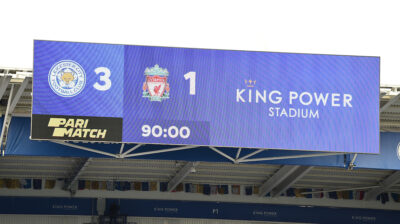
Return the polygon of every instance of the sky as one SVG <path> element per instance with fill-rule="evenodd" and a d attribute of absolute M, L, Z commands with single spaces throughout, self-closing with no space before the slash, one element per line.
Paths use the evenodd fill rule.
<path fill-rule="evenodd" d="M 95 1 L 85 0 L 53 1 L 37 0 L 33 1 L 4 0 L 0 2 L 0 67 L 13 68 L 33 68 L 33 39 L 141 45 L 246 50 L 281 52 L 376 56 L 381 56 L 381 85 L 400 86 L 400 15 L 397 1 L 343 0 L 298 0 L 260 1 L 246 0 L 240 1 L 226 0 L 177 1 L 173 0 L 159 1 L 148 0 L 144 1 L 100 0 Z"/>

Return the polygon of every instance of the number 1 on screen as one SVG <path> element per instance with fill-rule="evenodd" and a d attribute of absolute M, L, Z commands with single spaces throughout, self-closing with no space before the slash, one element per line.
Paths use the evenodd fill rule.
<path fill-rule="evenodd" d="M 196 73 L 194 72 L 189 72 L 184 75 L 185 80 L 191 79 L 189 80 L 190 82 L 190 90 L 189 94 L 191 95 L 195 95 L 196 91 L 195 85 Z"/>

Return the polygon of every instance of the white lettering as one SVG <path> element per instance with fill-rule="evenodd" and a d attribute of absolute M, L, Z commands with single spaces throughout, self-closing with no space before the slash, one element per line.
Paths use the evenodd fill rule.
<path fill-rule="evenodd" d="M 315 118 L 319 119 L 319 112 L 317 109 L 314 113 L 311 109 L 310 111 L 310 118 Z"/>
<path fill-rule="evenodd" d="M 264 89 L 263 94 L 262 96 L 261 94 L 257 89 L 256 91 L 256 103 L 260 102 L 259 101 L 260 98 L 262 101 L 262 102 L 266 103 L 266 92 Z"/>
<path fill-rule="evenodd" d="M 278 107 L 270 107 L 268 110 L 269 113 L 268 114 L 269 117 L 278 117 L 295 118 L 314 119 L 319 119 L 319 111 L 317 110 L 305 109 L 295 108 L 291 108 L 287 109 Z"/>
<path fill-rule="evenodd" d="M 293 100 L 298 98 L 298 93 L 296 92 L 290 91 L 289 96 L 289 104 L 293 104 Z"/>
<path fill-rule="evenodd" d="M 300 100 L 301 104 L 306 105 L 310 105 L 312 102 L 312 95 L 308 92 L 304 92 L 300 94 Z M 308 101 L 304 101 L 304 97 L 305 95 L 308 96 L 309 100 Z"/>
<path fill-rule="evenodd" d="M 348 107 L 352 107 L 351 101 L 352 99 L 352 95 L 350 94 L 344 94 L 343 106 L 345 107 L 350 106 Z"/>
<path fill-rule="evenodd" d="M 281 103 L 282 99 L 281 94 L 282 93 L 276 90 L 272 91 L 271 91 L 269 95 L 269 101 L 274 104 L 277 104 Z M 276 97 L 273 100 L 272 96 L 275 94 L 280 95 Z"/>
<path fill-rule="evenodd" d="M 317 106 L 319 105 L 321 101 L 322 101 L 322 102 L 324 106 L 326 105 L 329 94 L 330 93 L 326 93 L 325 96 L 324 96 L 321 92 L 318 96 L 317 93 L 314 93 L 314 95 L 316 102 Z"/>
<path fill-rule="evenodd" d="M 285 109 L 283 108 L 282 108 L 280 116 L 284 116 L 283 115 L 286 117 L 288 117 L 288 115 Z"/>
<path fill-rule="evenodd" d="M 331 95 L 332 99 L 332 106 L 335 107 L 340 107 L 340 104 L 336 102 L 340 101 L 339 96 L 340 98 L 340 94 L 336 93 L 332 93 Z"/>
<path fill-rule="evenodd" d="M 271 107 L 269 109 L 269 114 L 267 114 L 271 117 L 275 116 L 274 115 L 274 113 L 273 109 L 275 108 Z"/>
<path fill-rule="evenodd" d="M 241 94 L 246 90 L 244 89 L 243 89 L 239 91 L 239 89 L 237 89 L 236 100 L 238 103 L 240 99 L 241 102 L 245 102 L 246 101 L 242 98 Z"/>
<path fill-rule="evenodd" d="M 249 101 L 247 102 L 251 103 L 252 93 L 251 89 L 247 91 L 249 92 Z"/>

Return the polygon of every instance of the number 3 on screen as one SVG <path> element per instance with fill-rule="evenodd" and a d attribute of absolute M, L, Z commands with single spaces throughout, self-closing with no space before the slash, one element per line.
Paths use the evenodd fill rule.
<path fill-rule="evenodd" d="M 97 82 L 93 85 L 94 88 L 100 91 L 105 91 L 111 88 L 112 83 L 111 82 L 110 77 L 111 73 L 109 69 L 105 67 L 99 67 L 95 69 L 95 72 L 98 76 L 98 74 L 102 73 L 104 74 L 100 76 L 100 81 L 104 82 L 104 84 L 102 85 Z"/>

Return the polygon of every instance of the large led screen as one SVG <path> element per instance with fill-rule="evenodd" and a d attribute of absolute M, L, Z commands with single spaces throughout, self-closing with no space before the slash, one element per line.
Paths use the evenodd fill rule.
<path fill-rule="evenodd" d="M 374 57 L 242 51 L 141 46 L 48 41 L 34 41 L 34 52 L 32 127 L 31 139 L 50 139 L 113 142 L 196 145 L 230 147 L 283 149 L 342 152 L 379 153 L 379 85 L 380 57 Z"/>

